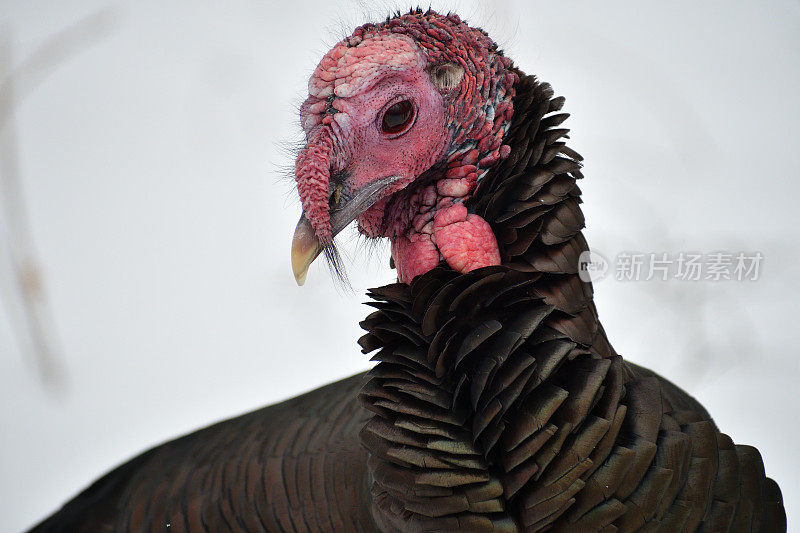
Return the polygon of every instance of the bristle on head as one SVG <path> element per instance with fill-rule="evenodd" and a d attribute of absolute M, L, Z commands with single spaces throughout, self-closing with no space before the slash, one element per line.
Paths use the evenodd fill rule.
<path fill-rule="evenodd" d="M 323 252 L 330 272 L 339 287 L 348 291 L 352 290 L 352 288 L 343 263 L 341 255 L 334 242 L 332 242 L 323 248 Z"/>

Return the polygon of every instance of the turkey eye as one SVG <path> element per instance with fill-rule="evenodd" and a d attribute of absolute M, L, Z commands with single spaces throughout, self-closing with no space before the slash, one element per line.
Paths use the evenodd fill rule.
<path fill-rule="evenodd" d="M 394 104 L 388 108 L 383 116 L 381 127 L 383 133 L 388 134 L 394 134 L 399 133 L 406 129 L 412 121 L 414 117 L 414 108 L 410 101 L 404 100 Z"/>

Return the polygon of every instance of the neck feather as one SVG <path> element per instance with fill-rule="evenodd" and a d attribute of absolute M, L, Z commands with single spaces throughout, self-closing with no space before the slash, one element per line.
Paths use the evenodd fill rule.
<path fill-rule="evenodd" d="M 577 276 L 578 256 L 588 248 L 580 231 L 583 225 L 577 181 L 580 176 L 580 156 L 564 145 L 562 98 L 553 98 L 551 88 L 529 76 L 520 76 L 514 102 L 514 119 L 506 137 L 512 153 L 488 173 L 466 206 L 489 222 L 498 239 L 503 264 L 460 274 L 442 265 L 415 279 L 411 285 L 395 284 L 369 291 L 376 311 L 361 323 L 367 334 L 358 342 L 378 362 L 359 397 L 364 407 L 375 413 L 362 430 L 361 439 L 370 453 L 375 518 L 384 530 L 428 529 L 515 530 L 546 520 L 555 521 L 578 490 L 593 461 L 579 455 L 558 453 L 562 449 L 596 449 L 604 437 L 613 440 L 624 413 L 617 404 L 622 391 L 621 362 L 606 339 L 592 299 L 592 287 Z M 546 495 L 555 484 L 568 482 L 569 490 L 560 489 L 558 502 Z"/>

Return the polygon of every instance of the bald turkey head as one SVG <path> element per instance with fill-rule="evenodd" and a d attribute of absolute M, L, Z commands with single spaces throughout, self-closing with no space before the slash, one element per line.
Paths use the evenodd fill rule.
<path fill-rule="evenodd" d="M 445 260 L 455 271 L 464 272 L 501 262 L 496 239 L 488 223 L 469 210 L 469 201 L 487 170 L 508 154 L 510 148 L 502 143 L 513 113 L 512 100 L 517 73 L 483 30 L 471 28 L 453 14 L 414 11 L 380 23 L 362 26 L 327 53 L 309 80 L 309 95 L 301 108 L 301 120 L 307 143 L 297 157 L 295 175 L 303 210 L 293 241 L 292 262 L 298 284 L 303 284 L 308 267 L 321 251 L 333 249 L 333 238 L 355 219 L 361 233 L 372 238 L 389 237 L 399 280 L 406 283 Z"/>

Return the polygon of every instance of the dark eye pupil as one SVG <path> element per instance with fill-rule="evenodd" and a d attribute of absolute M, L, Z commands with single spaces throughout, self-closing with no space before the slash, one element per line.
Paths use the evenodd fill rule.
<path fill-rule="evenodd" d="M 382 131 L 388 134 L 392 134 L 401 132 L 406 128 L 413 118 L 414 113 L 414 109 L 412 105 L 407 99 L 392 105 L 385 113 L 382 120 Z"/>

